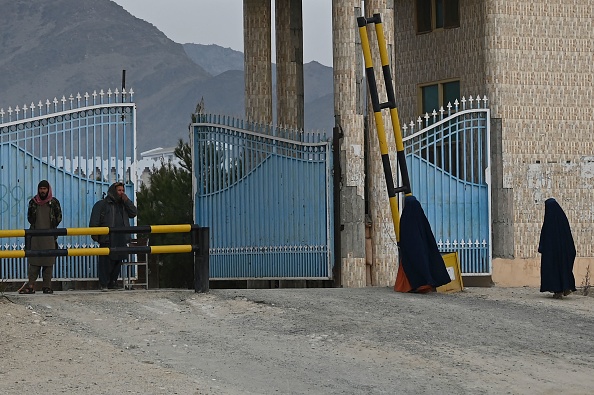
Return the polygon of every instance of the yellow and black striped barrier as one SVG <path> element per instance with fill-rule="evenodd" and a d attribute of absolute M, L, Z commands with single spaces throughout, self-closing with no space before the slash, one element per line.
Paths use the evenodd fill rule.
<path fill-rule="evenodd" d="M 121 227 L 116 228 L 102 227 L 71 228 L 0 230 L 0 238 L 11 237 L 25 237 L 25 250 L 0 250 L 0 258 L 18 258 L 58 256 L 93 256 L 108 255 L 112 253 L 129 254 L 155 254 L 178 253 L 194 253 L 194 283 L 196 292 L 207 292 L 209 288 L 209 228 L 188 224 L 178 225 L 156 225 Z M 104 247 L 94 248 L 79 248 L 34 250 L 30 249 L 31 237 L 38 236 L 111 235 L 115 233 L 135 234 L 180 233 L 191 233 L 191 244 L 183 245 L 141 246 L 108 248 Z"/>
<path fill-rule="evenodd" d="M 397 193 L 411 194 L 411 190 L 404 150 L 400 125 L 390 70 L 388 54 L 380 14 L 374 14 L 373 18 L 358 17 L 357 20 L 364 57 L 366 74 L 377 130 L 382 161 L 384 171 L 396 238 L 400 241 L 399 215 Z M 367 24 L 375 23 L 375 26 L 388 102 L 380 103 L 377 88 L 367 31 Z M 389 107 L 397 151 L 397 159 L 403 185 L 395 188 L 391 169 L 385 132 L 381 110 Z"/>

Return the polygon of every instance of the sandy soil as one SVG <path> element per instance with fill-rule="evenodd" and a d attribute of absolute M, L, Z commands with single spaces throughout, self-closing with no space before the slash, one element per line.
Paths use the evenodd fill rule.
<path fill-rule="evenodd" d="M 92 291 L 63 291 L 51 295 L 6 293 L 0 300 L 0 393 L 69 394 L 321 394 L 588 394 L 594 390 L 594 299 L 575 294 L 559 301 L 532 288 L 468 288 L 462 293 L 420 295 L 395 293 L 390 288 L 332 289 L 214 290 L 204 295 L 182 290 L 96 292 Z"/>

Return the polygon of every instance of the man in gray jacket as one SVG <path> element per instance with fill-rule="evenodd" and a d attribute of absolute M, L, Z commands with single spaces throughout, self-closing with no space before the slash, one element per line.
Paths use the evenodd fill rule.
<path fill-rule="evenodd" d="M 96 203 L 93 207 L 89 224 L 90 227 L 125 227 L 130 226 L 129 219 L 137 216 L 137 209 L 125 193 L 124 183 L 116 182 L 109 187 L 106 197 Z M 121 269 L 121 261 L 128 258 L 128 254 L 119 254 L 111 253 L 109 256 L 98 256 L 98 274 L 100 289 L 103 291 L 117 288 L 117 282 Z M 108 235 L 93 235 L 92 239 L 98 242 L 100 247 L 122 247 L 126 246 L 130 239 L 130 234 L 115 233 Z"/>

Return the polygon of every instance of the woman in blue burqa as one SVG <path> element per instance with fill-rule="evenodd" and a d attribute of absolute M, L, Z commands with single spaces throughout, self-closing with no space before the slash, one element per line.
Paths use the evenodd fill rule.
<path fill-rule="evenodd" d="M 541 255 L 541 292 L 552 292 L 554 298 L 560 298 L 564 295 L 566 296 L 575 291 L 575 281 L 573 273 L 573 266 L 576 255 L 576 250 L 568 219 L 563 210 L 554 198 L 550 198 L 545 201 L 545 211 L 538 250 Z"/>
<path fill-rule="evenodd" d="M 438 249 L 436 241 L 427 218 L 419 201 L 413 195 L 405 197 L 404 207 L 400 221 L 400 237 L 399 246 L 401 261 L 394 290 L 400 292 L 417 292 L 422 293 L 434 291 L 438 287 L 449 283 L 451 279 L 448 273 L 443 259 Z"/>

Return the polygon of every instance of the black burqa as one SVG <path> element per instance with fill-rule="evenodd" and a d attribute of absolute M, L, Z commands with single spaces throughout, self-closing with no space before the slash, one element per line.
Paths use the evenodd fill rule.
<path fill-rule="evenodd" d="M 427 218 L 419 201 L 413 196 L 406 196 L 403 210 L 400 221 L 400 240 L 399 244 L 402 266 L 412 289 L 415 290 L 420 287 L 428 285 L 435 288 L 447 284 L 451 281 L 441 254 L 438 249 L 436 241 Z"/>
<path fill-rule="evenodd" d="M 538 251 L 541 255 L 541 284 L 540 291 L 558 293 L 568 290 L 575 291 L 575 279 L 573 273 L 573 266 L 576 255 L 576 250 L 568 219 L 563 210 L 554 198 L 550 198 L 545 201 L 545 209 L 544 220 L 540 236 Z"/>

